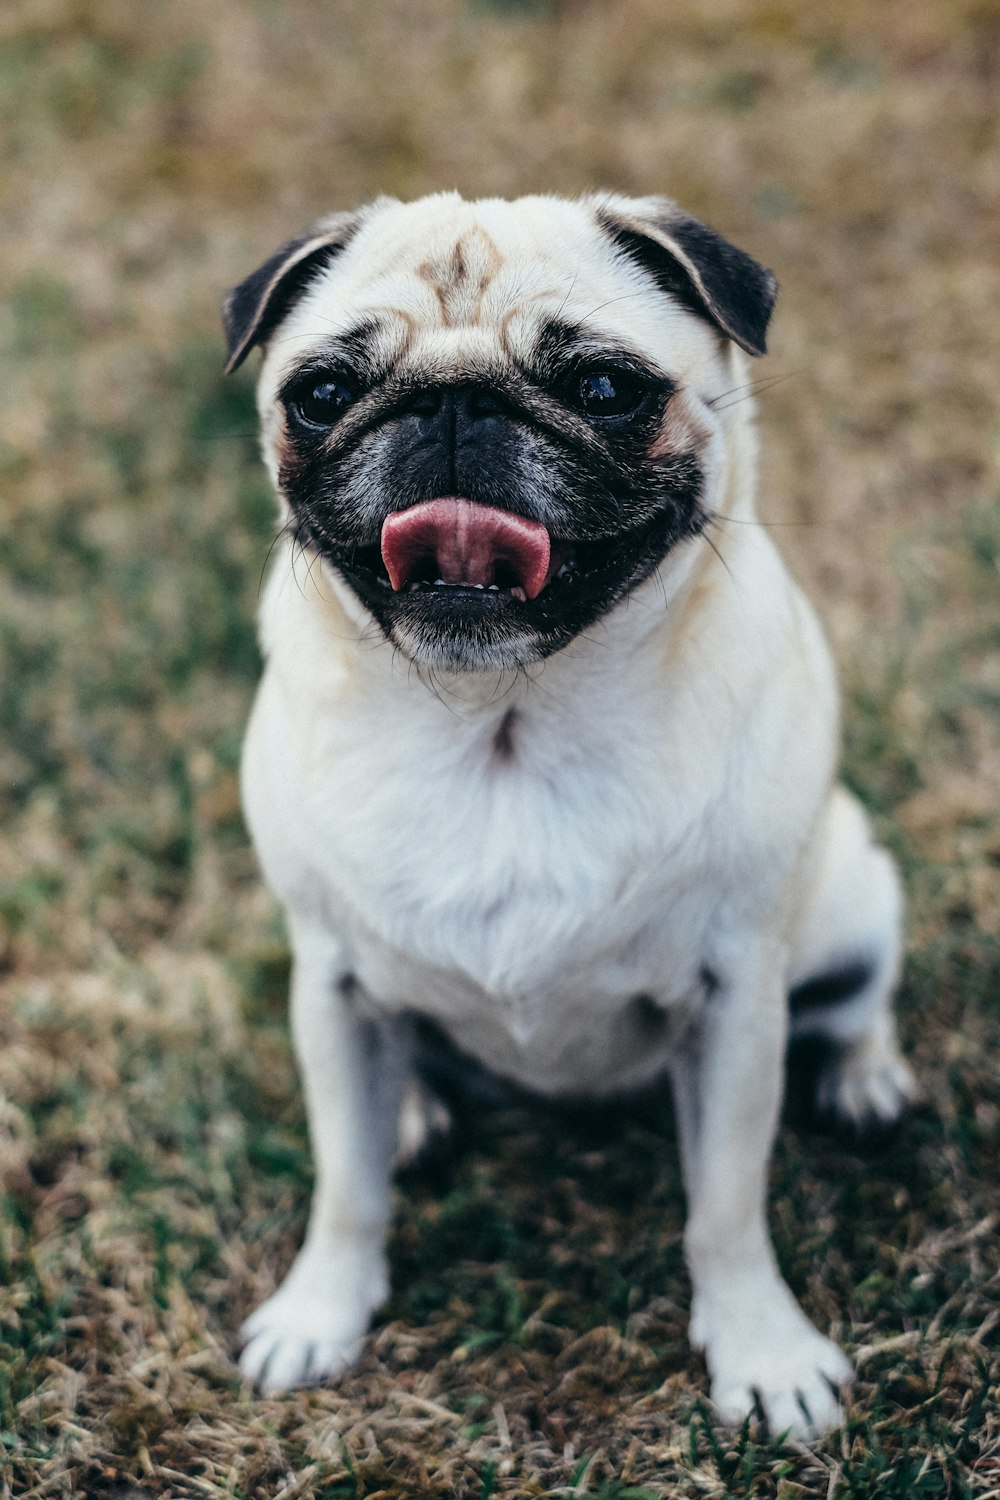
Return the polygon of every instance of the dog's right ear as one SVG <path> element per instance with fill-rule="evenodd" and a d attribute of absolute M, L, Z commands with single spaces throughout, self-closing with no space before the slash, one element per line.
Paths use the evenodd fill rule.
<path fill-rule="evenodd" d="M 307 232 L 284 246 L 248 277 L 229 292 L 224 302 L 223 319 L 228 345 L 225 374 L 236 370 L 255 346 L 263 344 L 303 292 L 314 272 L 344 250 L 364 221 L 365 214 L 356 212 L 332 215 L 320 220 Z"/>

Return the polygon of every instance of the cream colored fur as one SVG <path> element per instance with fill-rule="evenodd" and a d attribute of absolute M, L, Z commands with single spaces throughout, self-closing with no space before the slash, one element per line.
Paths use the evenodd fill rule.
<path fill-rule="evenodd" d="M 569 647 L 515 675 L 430 673 L 409 659 L 407 641 L 386 642 L 343 581 L 318 558 L 284 544 L 274 557 L 260 615 L 266 667 L 247 735 L 243 777 L 246 812 L 267 879 L 286 909 L 294 955 L 292 1019 L 316 1159 L 316 1191 L 306 1242 L 281 1289 L 248 1320 L 242 1369 L 270 1390 L 335 1374 L 351 1361 L 387 1288 L 384 1250 L 399 1113 L 409 1085 L 410 1015 L 426 1014 L 481 1063 L 541 1094 L 605 1095 L 670 1078 L 676 1100 L 689 1213 L 686 1241 L 692 1284 L 692 1341 L 705 1351 L 713 1399 L 724 1418 L 737 1422 L 759 1401 L 774 1428 L 813 1433 L 834 1423 L 849 1361 L 802 1313 L 778 1272 L 764 1219 L 767 1165 L 782 1093 L 789 988 L 860 948 L 878 960 L 871 990 L 835 1018 L 846 1053 L 826 1085 L 845 1112 L 894 1117 L 911 1086 L 896 1045 L 888 998 L 898 965 L 900 904 L 895 876 L 854 802 L 834 786 L 839 721 L 833 667 L 816 618 L 755 516 L 752 402 L 718 399 L 749 380 L 744 356 L 612 253 L 588 206 L 547 199 L 469 205 L 451 196 L 375 209 L 357 238 L 312 284 L 269 344 L 259 386 L 265 455 L 275 478 L 283 431 L 274 396 L 281 378 L 311 345 L 372 310 L 387 315 L 403 362 L 436 369 L 495 348 L 500 325 L 515 351 L 555 311 L 644 351 L 679 382 L 673 419 L 698 435 L 714 522 L 709 536 L 678 545 L 654 575 Z M 441 262 L 479 226 L 500 255 L 476 296 L 446 310 L 420 266 Z M 516 754 L 498 759 L 493 740 L 510 709 L 517 709 Z M 635 996 L 650 996 L 665 1018 L 659 1031 L 636 1019 Z"/>

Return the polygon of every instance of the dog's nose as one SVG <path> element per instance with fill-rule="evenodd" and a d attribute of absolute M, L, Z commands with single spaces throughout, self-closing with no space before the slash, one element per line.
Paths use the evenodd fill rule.
<path fill-rule="evenodd" d="M 417 393 L 410 403 L 410 411 L 418 420 L 422 436 L 461 444 L 466 438 L 480 436 L 484 423 L 491 423 L 503 410 L 502 402 L 486 386 L 453 386 L 430 387 Z"/>
<path fill-rule="evenodd" d="M 484 384 L 470 381 L 434 384 L 413 392 L 400 414 L 395 430 L 396 453 L 395 464 L 397 486 L 421 499 L 453 495 L 481 498 L 486 488 L 494 500 L 510 462 L 517 429 L 501 396 Z"/>

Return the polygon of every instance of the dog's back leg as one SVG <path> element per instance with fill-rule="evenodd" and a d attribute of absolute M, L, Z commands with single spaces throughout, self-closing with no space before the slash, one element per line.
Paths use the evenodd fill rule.
<path fill-rule="evenodd" d="M 408 1167 L 420 1162 L 434 1147 L 435 1143 L 448 1135 L 452 1127 L 452 1115 L 447 1105 L 420 1077 L 413 1077 L 407 1085 L 401 1104 L 399 1119 L 398 1142 L 393 1161 L 395 1167 Z"/>
<path fill-rule="evenodd" d="M 916 1095 L 914 1078 L 899 1049 L 891 1001 L 901 962 L 902 899 L 896 870 L 888 852 L 873 843 L 867 819 L 858 802 L 840 787 L 831 796 L 822 829 L 817 868 L 793 938 L 789 991 L 790 1022 L 789 1095 L 799 1113 L 860 1132 L 893 1125 Z"/>

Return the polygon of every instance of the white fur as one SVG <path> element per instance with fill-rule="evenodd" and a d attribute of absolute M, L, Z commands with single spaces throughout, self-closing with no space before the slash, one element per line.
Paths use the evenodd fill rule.
<path fill-rule="evenodd" d="M 615 259 L 584 206 L 546 199 L 470 205 L 449 197 L 382 209 L 293 309 L 266 356 L 259 390 L 266 455 L 275 473 L 276 387 L 305 349 L 372 309 L 395 309 L 418 330 L 405 357 L 419 367 L 483 349 L 504 312 L 515 341 L 556 310 L 650 353 L 680 382 L 702 439 L 717 556 L 703 538 L 679 545 L 652 578 L 568 648 L 517 676 L 427 674 L 379 636 L 346 585 L 319 561 L 284 550 L 275 558 L 261 611 L 267 665 L 248 731 L 244 765 L 245 808 L 268 880 L 288 911 L 294 955 L 293 1024 L 317 1162 L 317 1187 L 306 1244 L 282 1289 L 249 1320 L 242 1368 L 269 1389 L 323 1377 L 348 1363 L 386 1289 L 383 1248 L 397 1117 L 408 1086 L 409 1014 L 431 1016 L 461 1048 L 501 1074 L 543 1094 L 605 1095 L 670 1076 L 674 1086 L 690 1212 L 686 1241 L 693 1287 L 692 1340 L 705 1350 L 715 1401 L 725 1419 L 738 1421 L 759 1398 L 774 1427 L 814 1433 L 837 1420 L 836 1386 L 850 1374 L 845 1356 L 807 1322 L 778 1273 L 765 1224 L 766 1167 L 781 1100 L 788 987 L 859 947 L 880 957 L 878 980 L 851 1011 L 845 1064 L 828 1085 L 846 1113 L 892 1117 L 911 1087 L 896 1045 L 887 1001 L 898 963 L 899 898 L 888 857 L 871 846 L 861 809 L 832 785 L 838 719 L 832 666 L 816 620 L 754 516 L 751 403 L 708 403 L 748 378 L 741 354 L 653 289 L 644 273 Z M 414 266 L 478 221 L 505 258 L 477 322 L 444 328 Z M 501 760 L 492 747 L 501 719 L 516 708 L 516 754 Z M 667 1019 L 653 1037 L 629 1005 L 647 994 Z M 338 987 L 348 973 L 357 981 L 348 1002 Z"/>

